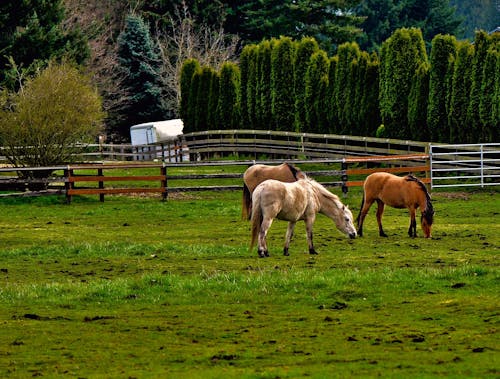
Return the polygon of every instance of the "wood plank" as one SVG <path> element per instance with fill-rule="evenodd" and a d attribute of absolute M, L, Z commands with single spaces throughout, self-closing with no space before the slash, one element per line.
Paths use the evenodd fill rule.
<path fill-rule="evenodd" d="M 430 171 L 430 166 L 415 166 L 413 167 L 391 167 L 385 168 L 351 169 L 346 170 L 347 175 L 360 174 L 369 174 L 377 172 L 403 173 L 406 172 L 410 173 L 411 172 L 426 172 Z"/>
<path fill-rule="evenodd" d="M 68 178 L 68 182 L 74 183 L 75 182 L 97 182 L 118 181 L 161 181 L 166 179 L 166 176 L 158 175 L 160 176 L 100 176 L 94 175 L 96 176 L 72 176 Z"/>
<path fill-rule="evenodd" d="M 66 194 L 70 196 L 75 195 L 88 195 L 111 194 L 134 193 L 162 193 L 167 192 L 166 187 L 160 187 L 156 188 L 107 188 L 101 189 L 97 188 L 93 188 L 77 189 L 79 188 L 69 189 Z"/>

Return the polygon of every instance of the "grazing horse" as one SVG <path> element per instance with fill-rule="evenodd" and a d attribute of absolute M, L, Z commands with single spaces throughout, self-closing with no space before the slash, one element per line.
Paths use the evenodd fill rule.
<path fill-rule="evenodd" d="M 414 176 L 410 175 L 404 177 L 400 177 L 384 172 L 378 172 L 370 175 L 365 179 L 364 186 L 364 193 L 360 211 L 357 219 L 358 227 L 358 235 L 362 237 L 362 230 L 363 222 L 368 212 L 371 205 L 376 201 L 378 206 L 376 214 L 379 230 L 379 235 L 383 237 L 388 237 L 383 230 L 381 221 L 385 204 L 395 208 L 408 208 L 410 213 L 410 225 L 408 231 L 409 237 L 416 237 L 416 209 L 420 207 L 421 215 L 421 226 L 426 238 L 431 238 L 431 227 L 433 222 L 434 210 L 431 201 L 430 196 L 424 183 Z"/>
<path fill-rule="evenodd" d="M 315 181 L 306 177 L 295 182 L 287 183 L 271 179 L 264 181 L 255 188 L 252 196 L 253 206 L 251 218 L 252 228 L 252 236 L 250 248 L 252 249 L 258 237 L 258 253 L 261 258 L 269 256 L 266 240 L 266 236 L 274 218 L 289 221 L 283 253 L 287 256 L 291 239 L 293 235 L 295 225 L 298 220 L 304 220 L 306 225 L 307 239 L 310 254 L 317 254 L 313 245 L 313 225 L 317 213 L 321 213 L 332 219 L 339 230 L 352 238 L 356 238 L 356 232 L 351 211 L 341 202 L 337 196 Z"/>
<path fill-rule="evenodd" d="M 252 194 L 254 190 L 259 184 L 268 179 L 273 179 L 285 182 L 293 182 L 306 177 L 306 175 L 298 168 L 286 162 L 277 166 L 269 166 L 261 164 L 256 164 L 248 168 L 243 175 L 244 184 L 243 188 L 242 211 L 242 219 L 250 219 L 252 204 Z"/>

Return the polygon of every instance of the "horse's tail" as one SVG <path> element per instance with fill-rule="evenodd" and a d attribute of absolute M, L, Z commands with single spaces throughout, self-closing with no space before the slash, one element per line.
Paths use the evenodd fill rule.
<path fill-rule="evenodd" d="M 251 216 L 251 209 L 252 201 L 250 192 L 248 187 L 245 183 L 243 186 L 242 207 L 242 219 L 244 219 L 249 220 Z"/>
<path fill-rule="evenodd" d="M 262 211 L 260 205 L 260 201 L 257 201 L 257 204 L 254 204 L 252 208 L 251 221 L 251 231 L 252 231 L 251 235 L 251 239 L 250 250 L 252 250 L 255 245 L 255 243 L 260 232 L 263 216 Z"/>

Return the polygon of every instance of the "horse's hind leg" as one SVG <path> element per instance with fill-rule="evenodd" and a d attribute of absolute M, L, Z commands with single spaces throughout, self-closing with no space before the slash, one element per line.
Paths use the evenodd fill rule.
<path fill-rule="evenodd" d="M 369 199 L 364 199 L 362 205 L 357 221 L 358 221 L 358 230 L 357 232 L 358 236 L 362 237 L 363 235 L 363 223 L 366 216 L 370 208 L 373 203 L 373 200 Z"/>
<path fill-rule="evenodd" d="M 387 234 L 384 232 L 382 224 L 382 217 L 384 210 L 385 205 L 381 200 L 377 200 L 377 211 L 376 213 L 377 221 L 379 229 L 379 236 L 383 237 L 387 237 Z"/>
<path fill-rule="evenodd" d="M 265 257 L 269 257 L 269 251 L 268 253 L 267 243 L 266 239 L 267 233 L 273 221 L 273 219 L 269 218 L 264 218 L 261 224 L 261 228 L 260 231 L 258 238 L 258 253 L 261 258 Z"/>
<path fill-rule="evenodd" d="M 284 251 L 284 256 L 289 256 L 289 247 L 291 240 L 293 236 L 294 230 L 296 223 L 294 222 L 289 222 L 286 234 L 285 244 L 283 252 Z"/>
<path fill-rule="evenodd" d="M 408 235 L 413 238 L 416 237 L 416 210 L 412 208 L 411 210 L 410 208 L 410 225 L 408 231 Z"/>
<path fill-rule="evenodd" d="M 309 250 L 309 252 L 312 256 L 318 254 L 314 248 L 313 241 L 313 228 L 314 218 L 312 219 L 307 219 L 305 220 L 306 226 L 306 232 Z"/>

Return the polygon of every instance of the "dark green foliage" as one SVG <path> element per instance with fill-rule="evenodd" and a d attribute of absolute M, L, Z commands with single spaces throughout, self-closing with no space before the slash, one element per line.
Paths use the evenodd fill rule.
<path fill-rule="evenodd" d="M 210 97 L 213 72 L 212 68 L 204 66 L 199 74 L 197 95 L 196 100 L 195 125 L 195 130 L 199 131 L 203 131 L 209 129 L 209 103 Z"/>
<path fill-rule="evenodd" d="M 220 77 L 219 73 L 214 70 L 211 70 L 212 77 L 211 75 L 209 98 L 208 106 L 207 129 L 217 129 L 220 127 L 221 123 L 218 117 L 217 108 L 219 99 L 220 83 Z"/>
<path fill-rule="evenodd" d="M 496 49 L 492 46 L 488 51 L 485 58 L 483 77 L 481 88 L 481 96 L 479 110 L 479 114 L 483 131 L 482 135 L 484 142 L 498 142 L 497 138 L 499 134 L 498 130 L 500 127 L 500 119 L 493 112 L 494 107 L 493 105 L 495 101 L 499 101 L 496 98 L 496 90 L 495 86 L 497 82 L 497 78 L 499 74 L 497 70 L 497 62 L 500 55 L 500 51 Z M 500 47 L 500 42 L 497 46 Z"/>
<path fill-rule="evenodd" d="M 306 118 L 306 122 L 303 129 L 304 132 L 313 132 L 326 133 L 327 129 L 326 116 L 325 111 L 326 101 L 325 96 L 328 85 L 328 69 L 329 61 L 326 52 L 322 51 L 317 51 L 311 57 L 307 69 L 305 77 L 305 85 L 304 108 Z"/>
<path fill-rule="evenodd" d="M 479 112 L 481 97 L 481 88 L 483 81 L 484 67 L 487 53 L 490 43 L 490 38 L 485 31 L 477 31 L 474 43 L 474 57 L 472 63 L 471 83 L 470 94 L 470 99 L 467 110 L 467 123 L 476 132 L 478 142 L 485 142 L 485 137 L 483 133 Z"/>
<path fill-rule="evenodd" d="M 272 107 L 271 84 L 271 57 L 272 43 L 269 41 L 264 41 L 259 44 L 258 58 L 259 66 L 259 83 L 257 95 L 258 97 L 258 105 L 257 110 L 259 122 L 258 129 L 270 129 L 272 121 Z"/>
<path fill-rule="evenodd" d="M 326 119 L 328 127 L 328 132 L 333 134 L 338 133 L 338 115 L 336 100 L 336 74 L 338 62 L 339 60 L 337 55 L 330 58 L 328 76 L 328 85 L 326 95 L 326 101 L 325 105 Z"/>
<path fill-rule="evenodd" d="M 122 114 L 125 118 L 121 126 L 121 133 L 128 133 L 128 127 L 132 125 L 150 121 L 155 121 L 165 119 L 167 114 L 162 103 L 162 87 L 160 70 L 161 64 L 158 49 L 150 35 L 149 28 L 140 17 L 131 15 L 127 17 L 124 31 L 120 35 L 118 41 L 118 59 L 125 76 L 124 87 L 127 93 L 126 101 L 122 108 Z"/>
<path fill-rule="evenodd" d="M 467 109 L 469 102 L 469 96 L 471 84 L 471 74 L 472 62 L 474 54 L 474 47 L 467 41 L 457 43 L 457 54 L 454 66 L 449 107 L 449 112 L 448 116 L 450 133 L 449 137 L 445 139 L 452 143 L 460 142 L 465 143 L 474 141 L 473 130 L 467 122 Z"/>
<path fill-rule="evenodd" d="M 34 63 L 41 66 L 46 66 L 50 59 L 65 57 L 77 63 L 83 63 L 89 56 L 89 50 L 86 39 L 79 30 L 66 30 L 62 24 L 64 20 L 64 9 L 62 0 L 35 0 L 31 1 L 11 0 L 3 0 L 0 4 L 0 83 L 14 90 L 18 85 L 15 70 L 11 70 L 8 58 L 12 57 L 17 66 L 28 69 L 28 73 L 32 74 L 36 71 L 36 67 L 29 67 Z"/>
<path fill-rule="evenodd" d="M 420 141 L 430 141 L 430 132 L 427 123 L 427 114 L 429 94 L 430 66 L 426 63 L 422 63 L 415 73 L 409 97 L 408 114 L 408 122 L 410 135 L 410 139 Z"/>
<path fill-rule="evenodd" d="M 233 8 L 235 14 L 228 18 L 233 22 L 232 27 L 226 24 L 231 32 L 237 32 L 246 40 L 253 42 L 258 42 L 266 38 L 278 38 L 282 36 L 288 36 L 298 40 L 304 37 L 314 37 L 325 50 L 331 50 L 333 46 L 352 40 L 361 34 L 359 26 L 363 19 L 351 11 L 360 0 L 311 0 L 291 1 L 274 0 L 268 1 L 254 0 L 245 1 L 245 5 L 238 5 Z"/>
<path fill-rule="evenodd" d="M 456 35 L 460 30 L 460 25 L 463 19 L 456 15 L 455 9 L 451 7 L 448 0 L 361 0 L 358 10 L 358 14 L 367 17 L 361 26 L 365 32 L 359 41 L 363 49 L 374 50 L 378 50 L 383 42 L 387 39 L 398 29 L 416 27 L 422 30 L 423 37 L 427 44 L 438 34 L 452 34 Z"/>
<path fill-rule="evenodd" d="M 500 25 L 500 5 L 497 0 L 450 0 L 450 4 L 456 7 L 456 11 L 457 15 L 464 18 L 462 25 L 463 29 L 463 35 L 458 36 L 473 39 L 475 34 L 478 29 L 482 29 L 488 31 L 492 30 Z"/>
<path fill-rule="evenodd" d="M 427 124 L 430 131 L 430 136 L 433 141 L 445 142 L 448 138 L 449 132 L 446 101 L 449 90 L 447 83 L 449 63 L 456 56 L 456 41 L 455 37 L 448 35 L 437 35 L 432 41 L 432 46 L 430 58 L 429 98 L 428 102 L 427 119 Z"/>
<path fill-rule="evenodd" d="M 238 129 L 240 125 L 239 90 L 240 86 L 240 74 L 238 66 L 235 63 L 227 62 L 222 65 L 220 72 L 219 100 L 217 109 L 218 119 L 220 122 L 221 129 Z"/>
<path fill-rule="evenodd" d="M 399 29 L 383 44 L 381 54 L 381 63 L 380 104 L 382 120 L 385 126 L 385 132 L 392 138 L 399 138 L 404 139 L 409 138 L 408 115 L 408 98 L 412 83 L 412 80 L 416 69 L 427 60 L 424 44 L 420 30 L 411 28 L 413 29 Z"/>
<path fill-rule="evenodd" d="M 335 86 L 335 90 L 337 113 L 337 117 L 339 124 L 338 132 L 349 134 L 351 127 L 351 114 L 350 114 L 352 102 L 354 101 L 355 91 L 353 87 L 353 68 L 352 61 L 359 59 L 360 51 L 358 45 L 355 43 L 346 43 L 339 46 L 338 51 L 338 55 L 339 59 L 335 76 L 336 80 Z"/>
<path fill-rule="evenodd" d="M 193 77 L 195 72 L 201 69 L 200 66 L 199 61 L 195 59 L 187 59 L 183 64 L 181 69 L 180 84 L 181 95 L 180 106 L 180 116 L 183 121 L 184 125 L 184 131 L 186 132 L 194 129 L 194 125 L 193 114 L 190 109 L 191 91 Z"/>
<path fill-rule="evenodd" d="M 375 136 L 376 130 L 380 126 L 381 120 L 378 97 L 379 99 L 379 71 L 380 63 L 377 54 L 372 53 L 366 69 L 364 93 L 363 96 L 362 103 L 364 118 L 360 120 L 361 124 L 360 134 L 366 136 Z"/>
<path fill-rule="evenodd" d="M 248 53 L 247 77 L 246 98 L 246 106 L 248 123 L 246 127 L 252 129 L 257 128 L 258 124 L 257 106 L 258 102 L 258 98 L 257 93 L 259 84 L 259 80 L 258 49 L 258 45 L 251 45 L 247 47 Z M 242 87 L 242 92 L 244 91 Z"/>
<path fill-rule="evenodd" d="M 240 83 L 241 101 L 240 105 L 241 115 L 241 123 L 243 128 L 247 128 L 250 124 L 249 119 L 249 115 L 247 97 L 248 80 L 251 61 L 252 57 L 251 56 L 252 45 L 246 45 L 243 49 L 240 55 L 240 60 L 239 64 L 240 72 Z"/>
<path fill-rule="evenodd" d="M 303 38 L 297 45 L 294 66 L 295 67 L 294 74 L 295 109 L 295 131 L 304 131 L 310 129 L 310 125 L 306 125 L 306 105 L 305 101 L 306 91 L 306 73 L 309 68 L 309 63 L 311 59 L 311 56 L 319 50 L 319 46 L 314 38 Z"/>
<path fill-rule="evenodd" d="M 291 39 L 287 37 L 283 37 L 276 41 L 273 47 L 271 57 L 271 83 L 272 103 L 273 121 L 275 130 L 281 130 L 288 131 L 293 130 L 293 126 L 295 118 L 294 113 L 295 101 L 293 89 L 294 89 L 294 72 L 293 65 L 295 54 L 294 45 Z"/>
<path fill-rule="evenodd" d="M 188 107 L 189 117 L 186 118 L 183 132 L 187 133 L 192 132 L 198 131 L 197 126 L 197 100 L 199 96 L 200 83 L 201 79 L 201 67 L 198 68 L 193 74 L 191 82 L 191 87 L 189 93 L 189 98 Z"/>

